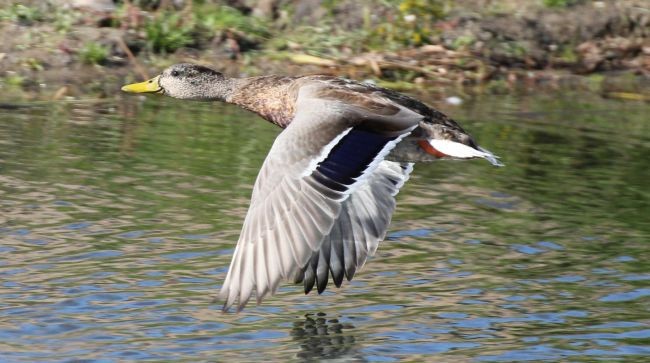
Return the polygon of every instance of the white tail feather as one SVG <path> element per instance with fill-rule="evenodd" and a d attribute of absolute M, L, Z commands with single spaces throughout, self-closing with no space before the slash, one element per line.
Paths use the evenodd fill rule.
<path fill-rule="evenodd" d="M 446 155 L 458 158 L 483 158 L 487 160 L 492 164 L 496 166 L 503 166 L 504 164 L 497 160 L 499 158 L 487 150 L 479 147 L 478 150 L 464 144 L 449 140 L 437 139 L 431 139 L 429 142 L 433 148 Z"/>

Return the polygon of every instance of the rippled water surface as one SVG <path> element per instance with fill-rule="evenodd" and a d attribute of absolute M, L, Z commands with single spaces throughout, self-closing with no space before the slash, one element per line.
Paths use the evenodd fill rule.
<path fill-rule="evenodd" d="M 386 241 L 381 244 L 377 254 L 351 282 L 320 295 L 303 295 L 301 287 L 285 284 L 277 295 L 238 314 L 224 314 L 213 300 L 225 275 L 248 202 L 253 180 L 278 130 L 236 107 L 152 97 L 145 100 L 134 97 L 99 102 L 33 103 L 0 107 L 0 362 L 117 361 L 283 361 L 333 359 L 344 361 L 575 361 L 647 361 L 650 351 L 650 109 L 648 104 L 607 100 L 588 95 L 558 96 L 514 97 L 483 97 L 443 109 L 461 122 L 485 147 L 501 155 L 507 167 L 498 169 L 483 161 L 420 163 L 398 197 L 399 204 Z"/>

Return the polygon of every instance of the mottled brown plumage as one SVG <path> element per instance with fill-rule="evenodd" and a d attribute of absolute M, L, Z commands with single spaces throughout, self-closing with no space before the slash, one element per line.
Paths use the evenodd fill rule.
<path fill-rule="evenodd" d="M 295 77 L 269 76 L 245 78 L 237 88 L 233 90 L 232 94 L 226 98 L 226 102 L 232 103 L 240 106 L 259 115 L 263 118 L 283 128 L 287 126 L 293 118 L 296 108 L 295 104 L 300 83 Z"/>
<path fill-rule="evenodd" d="M 388 116 L 398 114 L 401 106 L 416 112 L 422 116 L 423 127 L 414 130 L 410 138 L 393 153 L 404 153 L 405 149 L 410 149 L 409 161 L 427 161 L 432 159 L 431 155 L 417 146 L 417 140 L 433 135 L 437 138 L 442 138 L 465 144 L 475 148 L 477 143 L 452 119 L 440 112 L 411 97 L 367 83 L 360 83 L 335 77 L 318 75 L 296 77 L 270 76 L 254 77 L 242 79 L 238 87 L 234 88 L 231 96 L 226 98 L 226 102 L 233 103 L 258 114 L 263 118 L 283 128 L 289 125 L 294 116 L 296 108 L 296 101 L 300 88 L 307 85 L 316 83 L 320 84 L 315 96 L 323 100 L 343 101 L 348 105 L 373 114 Z M 367 127 L 372 130 L 373 126 L 371 122 Z M 382 130 L 386 130 L 385 124 Z"/>

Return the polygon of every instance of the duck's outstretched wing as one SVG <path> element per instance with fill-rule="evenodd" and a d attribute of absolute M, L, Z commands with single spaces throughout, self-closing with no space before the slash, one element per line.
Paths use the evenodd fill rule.
<path fill-rule="evenodd" d="M 353 236 L 342 237 L 341 241 L 352 241 L 363 232 L 366 253 L 372 252 L 384 233 L 390 217 L 383 212 L 374 214 L 370 209 L 357 209 L 361 203 L 366 208 L 385 208 L 392 213 L 396 187 L 407 173 L 402 172 L 401 177 L 392 175 L 393 164 L 382 164 L 383 159 L 393 147 L 417 126 L 421 116 L 406 109 L 390 105 L 389 111 L 378 106 L 382 100 L 372 100 L 372 108 L 367 108 L 362 101 L 353 102 L 322 98 L 301 89 L 297 103 L 296 115 L 291 123 L 276 139 L 261 169 L 254 187 L 251 202 L 231 264 L 220 294 L 226 311 L 237 301 L 239 309 L 243 308 L 255 290 L 258 303 L 267 293 L 274 293 L 282 279 L 296 280 L 305 275 L 305 268 L 315 254 L 322 250 L 323 242 L 326 237 L 331 245 L 336 236 L 351 232 Z M 352 264 L 356 267 L 366 259 L 359 253 Z M 351 245 L 345 243 L 333 250 L 338 253 Z M 336 260 L 345 265 L 345 257 Z M 364 204 L 374 197 L 373 204 Z M 340 270 L 335 267 L 337 279 Z M 344 226 L 349 222 L 357 226 Z M 381 183 L 393 184 L 392 188 Z"/>
<path fill-rule="evenodd" d="M 313 252 L 310 260 L 296 276 L 296 283 L 303 283 L 305 293 L 309 293 L 316 285 L 319 294 L 323 292 L 327 286 L 330 274 L 336 286 L 340 287 L 344 277 L 349 281 L 353 278 L 355 272 L 364 265 L 368 257 L 374 255 L 379 243 L 384 239 L 396 205 L 394 197 L 402 186 L 408 179 L 413 167 L 413 163 L 401 163 L 383 160 L 378 168 L 369 175 L 367 183 L 362 185 L 342 204 L 341 211 L 330 233 L 324 238 L 320 250 Z"/>

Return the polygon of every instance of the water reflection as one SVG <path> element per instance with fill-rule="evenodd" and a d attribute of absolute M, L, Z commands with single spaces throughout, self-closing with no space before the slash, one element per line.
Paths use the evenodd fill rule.
<path fill-rule="evenodd" d="M 361 355 L 357 346 L 354 331 L 354 327 L 351 323 L 343 324 L 336 318 L 328 318 L 325 313 L 320 312 L 314 315 L 307 314 L 303 320 L 296 321 L 291 332 L 291 336 L 300 347 L 300 351 L 296 356 L 302 360 L 311 361 L 326 359 L 339 359 L 343 361 L 351 361 L 360 362 L 365 361 Z"/>
<path fill-rule="evenodd" d="M 89 360 L 278 361 L 329 359 L 359 361 L 437 360 L 488 361 L 628 359 L 642 361 L 648 355 L 650 255 L 646 243 L 650 239 L 648 173 L 647 105 L 598 99 L 587 105 L 569 100 L 539 97 L 532 100 L 478 99 L 452 111 L 481 141 L 503 156 L 508 167 L 495 170 L 481 162 L 420 164 L 398 198 L 399 205 L 386 241 L 353 282 L 319 295 L 302 295 L 300 287 L 285 285 L 276 296 L 239 314 L 222 314 L 213 299 L 225 275 L 257 171 L 278 130 L 237 109 L 204 103 L 186 103 L 163 99 L 44 104 L 16 109 L 0 109 L 0 361 L 14 362 Z"/>

